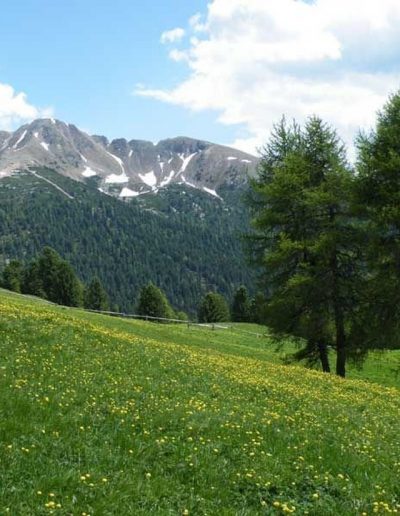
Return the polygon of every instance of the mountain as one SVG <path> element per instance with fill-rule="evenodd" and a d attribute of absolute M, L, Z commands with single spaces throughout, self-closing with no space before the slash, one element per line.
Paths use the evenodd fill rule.
<path fill-rule="evenodd" d="M 72 125 L 50 119 L 42 119 L 23 126 L 13 133 L 0 132 L 0 270 L 12 257 L 28 261 L 46 245 L 53 247 L 74 266 L 82 280 L 88 282 L 95 274 L 102 280 L 115 307 L 127 311 L 134 311 L 140 288 L 151 280 L 164 290 L 175 308 L 195 314 L 200 299 L 208 290 L 216 290 L 231 299 L 235 289 L 242 283 L 255 292 L 255 275 L 246 262 L 240 237 L 248 228 L 249 215 L 242 199 L 248 184 L 248 176 L 255 173 L 257 158 L 227 147 L 183 137 L 164 140 L 155 145 L 147 141 L 118 139 L 110 142 L 103 136 L 90 136 Z"/>
<path fill-rule="evenodd" d="M 180 137 L 161 141 L 156 144 L 146 141 L 137 140 L 115 139 L 110 142 L 106 137 L 95 135 L 90 136 L 73 125 L 54 119 L 39 119 L 21 127 L 13 133 L 0 132 L 0 177 L 6 177 L 18 170 L 25 170 L 30 167 L 46 167 L 77 181 L 84 182 L 94 178 L 100 191 L 123 199 L 129 199 L 148 193 L 158 193 L 161 189 L 173 184 L 185 185 L 195 188 L 215 197 L 219 197 L 218 191 L 221 187 L 228 186 L 234 188 L 242 186 L 247 182 L 247 177 L 254 174 L 258 161 L 255 157 L 231 148 L 185 137 Z"/>

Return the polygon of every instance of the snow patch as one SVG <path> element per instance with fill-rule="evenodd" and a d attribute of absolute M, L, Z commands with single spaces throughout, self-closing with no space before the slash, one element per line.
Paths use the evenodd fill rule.
<path fill-rule="evenodd" d="M 7 148 L 9 142 L 12 137 L 12 135 L 8 137 L 3 143 L 2 147 L 0 148 L 0 152 L 1 151 Z"/>
<path fill-rule="evenodd" d="M 149 186 L 153 187 L 154 186 L 157 184 L 157 179 L 154 173 L 154 171 L 151 171 L 146 174 L 143 175 L 139 174 L 140 179 L 146 184 Z"/>
<path fill-rule="evenodd" d="M 129 182 L 129 177 L 124 173 L 123 173 L 119 175 L 115 174 L 112 174 L 106 177 L 105 179 L 105 183 L 110 184 L 121 184 Z"/>
<path fill-rule="evenodd" d="M 239 158 L 231 156 L 226 158 L 228 159 L 226 160 L 231 161 L 236 160 Z"/>
<path fill-rule="evenodd" d="M 92 177 L 97 175 L 97 174 L 94 170 L 87 166 L 86 166 L 84 171 L 82 173 L 83 176 L 87 178 Z"/>
<path fill-rule="evenodd" d="M 106 151 L 108 155 L 114 159 L 119 165 L 123 173 L 124 175 L 125 173 L 125 171 L 123 163 L 121 159 L 117 156 L 107 151 Z"/>
<path fill-rule="evenodd" d="M 243 159 L 240 161 L 243 163 L 249 163 L 249 164 L 253 162 L 251 160 Z"/>
<path fill-rule="evenodd" d="M 133 152 L 131 149 L 129 152 L 129 157 L 131 157 L 133 153 Z"/>
<path fill-rule="evenodd" d="M 126 173 L 124 168 L 123 161 L 117 156 L 107 151 L 105 152 L 111 157 L 118 163 L 120 167 L 122 172 L 120 175 L 115 174 L 111 174 L 105 178 L 105 183 L 121 184 L 126 183 L 130 180 Z"/>
<path fill-rule="evenodd" d="M 183 175 L 181 176 L 184 183 L 189 186 L 195 188 L 197 188 L 197 186 L 192 183 L 190 183 L 190 182 L 186 180 L 186 179 Z"/>
<path fill-rule="evenodd" d="M 34 137 L 37 138 L 39 137 L 39 132 L 34 132 Z"/>
<path fill-rule="evenodd" d="M 124 187 L 121 192 L 120 191 L 119 197 L 124 198 L 129 198 L 136 197 L 140 195 L 140 192 L 134 191 L 126 187 Z"/>
<path fill-rule="evenodd" d="M 18 145 L 23 141 L 27 133 L 27 130 L 24 130 L 22 134 L 18 140 L 13 146 L 13 149 L 17 149 Z"/>
<path fill-rule="evenodd" d="M 186 172 L 185 171 L 190 162 L 197 153 L 197 152 L 194 153 L 185 158 L 180 155 L 180 156 L 183 161 L 183 163 L 179 172 L 180 173 Z"/>
<path fill-rule="evenodd" d="M 17 169 L 7 168 L 9 169 L 1 170 L 0 171 L 0 179 L 5 177 L 12 176 L 14 172 L 15 172 L 19 171 Z"/>
<path fill-rule="evenodd" d="M 87 158 L 80 153 L 80 156 L 82 160 L 86 163 L 88 162 Z"/>
<path fill-rule="evenodd" d="M 49 151 L 49 144 L 45 142 L 40 142 L 40 145 L 47 151 Z"/>
<path fill-rule="evenodd" d="M 220 199 L 222 199 L 217 193 L 215 190 L 210 189 L 206 187 L 203 187 L 203 190 L 208 193 Z"/>
<path fill-rule="evenodd" d="M 175 172 L 176 171 L 172 170 L 167 178 L 163 179 L 164 180 L 160 183 L 160 187 L 166 186 L 166 185 L 170 183 L 170 182 L 174 176 Z"/>

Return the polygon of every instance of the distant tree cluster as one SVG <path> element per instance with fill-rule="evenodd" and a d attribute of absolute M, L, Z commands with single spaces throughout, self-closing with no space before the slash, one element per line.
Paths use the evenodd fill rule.
<path fill-rule="evenodd" d="M 295 358 L 321 362 L 324 371 L 330 372 L 329 348 L 336 350 L 336 374 L 345 376 L 347 358 L 362 361 L 369 349 L 400 347 L 400 93 L 393 96 L 379 115 L 376 128 L 370 135 L 361 135 L 357 140 L 357 165 L 349 166 L 344 146 L 334 130 L 317 117 L 310 117 L 303 128 L 294 123 L 288 125 L 284 119 L 276 127 L 264 150 L 258 176 L 252 183 L 249 204 L 252 211 L 252 232 L 247 239 L 252 262 L 263 272 L 260 278 L 263 294 L 253 308 L 260 307 L 260 318 L 279 336 L 290 335 L 298 338 L 302 345 Z"/>
<path fill-rule="evenodd" d="M 14 259 L 4 268 L 0 284 L 3 288 L 20 293 L 37 296 L 63 306 L 80 307 L 100 311 L 108 311 L 110 307 L 108 295 L 99 279 L 95 276 L 87 286 L 81 282 L 70 264 L 65 260 L 51 247 L 45 247 L 39 256 L 27 264 Z M 200 303 L 198 310 L 198 320 L 203 323 L 227 322 L 231 320 L 237 322 L 258 322 L 254 304 L 255 300 L 251 301 L 246 288 L 242 286 L 237 289 L 230 309 L 226 300 L 221 294 L 213 292 L 206 294 Z M 137 314 L 150 319 L 188 321 L 188 316 L 184 311 L 175 311 L 162 289 L 150 282 L 145 286 L 141 288 L 136 309 Z"/>
<path fill-rule="evenodd" d="M 200 304 L 198 310 L 198 322 L 205 323 L 226 322 L 230 321 L 238 323 L 253 323 L 262 324 L 261 310 L 264 303 L 263 295 L 257 294 L 251 299 L 245 286 L 239 286 L 235 292 L 231 306 L 230 308 L 225 298 L 220 293 L 210 292 L 205 295 Z"/>
<path fill-rule="evenodd" d="M 17 260 L 10 261 L 3 271 L 1 287 L 20 293 L 34 295 L 64 306 L 81 307 L 97 310 L 107 310 L 109 306 L 107 294 L 98 278 L 94 278 L 88 286 L 84 286 L 69 263 L 61 258 L 55 250 L 46 246 L 38 257 L 25 265 Z"/>

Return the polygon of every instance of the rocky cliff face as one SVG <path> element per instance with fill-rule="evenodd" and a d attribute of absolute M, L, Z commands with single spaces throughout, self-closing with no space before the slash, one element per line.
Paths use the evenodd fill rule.
<path fill-rule="evenodd" d="M 257 158 L 237 150 L 203 141 L 182 137 L 164 140 L 156 144 L 146 141 L 136 140 L 116 139 L 110 142 L 103 136 L 89 135 L 80 130 L 76 126 L 52 119 L 39 119 L 23 126 L 12 133 L 0 132 L 0 178 L 34 166 L 48 167 L 75 180 L 82 181 L 95 180 L 100 191 L 124 199 L 133 198 L 145 193 L 155 193 L 171 184 L 181 184 L 201 190 L 215 197 L 219 197 L 218 191 L 221 186 L 239 186 L 245 183 L 250 175 L 254 175 L 258 161 Z"/>

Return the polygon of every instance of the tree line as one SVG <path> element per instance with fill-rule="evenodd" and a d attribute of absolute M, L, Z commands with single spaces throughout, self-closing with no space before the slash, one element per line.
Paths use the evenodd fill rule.
<path fill-rule="evenodd" d="M 100 311 L 117 310 L 110 305 L 108 294 L 98 278 L 94 277 L 86 287 L 80 280 L 70 263 L 64 259 L 53 249 L 46 246 L 38 257 L 26 264 L 18 260 L 13 260 L 4 268 L 0 284 L 3 288 L 20 293 L 37 296 L 63 306 L 80 307 Z M 205 323 L 224 322 L 232 320 L 238 322 L 256 322 L 256 312 L 253 316 L 253 308 L 256 300 L 251 301 L 246 287 L 242 286 L 237 289 L 230 309 L 226 300 L 221 294 L 210 292 L 203 297 L 198 308 L 198 320 Z M 185 312 L 173 309 L 164 291 L 151 282 L 140 289 L 138 302 L 136 308 L 137 314 L 150 318 L 188 320 L 188 316 Z"/>
<path fill-rule="evenodd" d="M 79 279 L 72 266 L 53 249 L 49 247 L 45 247 L 39 256 L 26 264 L 18 260 L 13 260 L 4 268 L 1 283 L 2 287 L 15 292 L 37 296 L 57 304 L 74 307 L 83 307 L 96 310 L 109 310 L 108 296 L 99 279 L 95 276 L 88 285 L 84 285 Z"/>
<path fill-rule="evenodd" d="M 311 362 L 320 361 L 324 372 L 331 372 L 329 349 L 336 350 L 336 374 L 345 377 L 347 359 L 362 362 L 369 350 L 399 348 L 400 321 L 400 93 L 392 96 L 379 114 L 375 129 L 368 134 L 360 134 L 356 141 L 357 158 L 354 166 L 346 159 L 346 150 L 335 130 L 317 117 L 310 117 L 302 127 L 295 122 L 290 124 L 284 119 L 277 125 L 264 149 L 258 175 L 252 182 L 248 198 L 252 219 L 252 229 L 247 238 L 250 261 L 261 269 L 260 281 L 263 291 L 260 307 L 262 321 L 280 338 L 289 335 L 297 338 L 300 346 L 295 358 Z"/>

